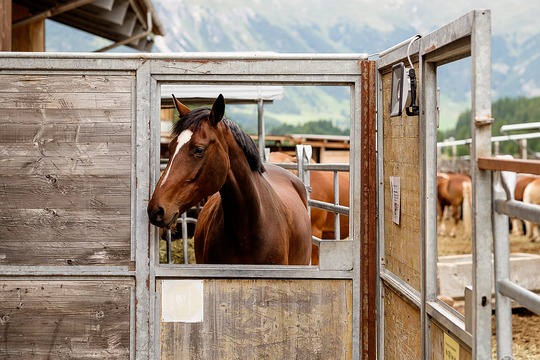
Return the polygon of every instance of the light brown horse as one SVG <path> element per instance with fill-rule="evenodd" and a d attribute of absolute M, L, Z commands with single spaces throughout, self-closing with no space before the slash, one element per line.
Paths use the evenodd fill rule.
<path fill-rule="evenodd" d="M 211 109 L 203 108 L 191 110 L 175 98 L 174 103 L 181 117 L 172 130 L 174 138 L 169 145 L 170 155 L 167 165 L 157 184 L 147 209 L 150 222 L 156 226 L 170 228 L 174 227 L 178 216 L 200 202 L 204 197 L 210 197 L 200 212 L 194 235 L 195 254 L 197 263 L 243 264 L 309 264 L 312 244 L 307 206 L 307 195 L 304 185 L 296 176 L 276 165 L 262 163 L 258 150 L 252 139 L 233 122 L 224 118 L 225 104 L 223 96 L 219 94 Z"/>
<path fill-rule="evenodd" d="M 523 195 L 523 202 L 526 203 L 540 205 L 540 178 L 536 178 L 529 183 L 525 188 Z M 533 242 L 540 242 L 540 235 L 538 229 L 539 224 L 525 221 L 526 229 L 527 238 Z"/>
<path fill-rule="evenodd" d="M 438 194 L 437 199 L 438 235 L 445 235 L 446 231 L 443 216 L 444 211 L 447 206 L 450 206 L 452 210 L 452 216 L 454 223 L 449 235 L 455 238 L 457 225 L 462 218 L 465 230 L 464 237 L 470 237 L 472 228 L 471 192 L 471 179 L 468 175 L 455 173 L 437 173 L 437 186 Z"/>
<path fill-rule="evenodd" d="M 334 204 L 334 176 L 333 172 L 327 171 L 310 171 L 311 199 Z M 334 213 L 321 209 L 315 207 L 311 207 L 311 227 L 312 235 L 322 239 L 335 239 L 334 224 Z M 349 173 L 345 172 L 338 172 L 339 186 L 339 205 L 349 207 Z M 296 158 L 281 152 L 271 152 L 269 161 L 275 163 L 297 163 Z M 340 215 L 340 238 L 345 240 L 349 235 L 348 216 Z M 317 245 L 313 245 L 312 258 L 312 265 L 318 264 L 319 250 Z"/>
<path fill-rule="evenodd" d="M 538 176 L 530 174 L 519 174 L 516 180 L 516 183 L 514 191 L 514 199 L 518 201 L 523 201 L 524 191 L 528 184 L 532 182 L 533 180 L 538 178 Z M 512 218 L 512 234 L 520 236 L 529 234 L 523 233 L 523 223 L 520 219 Z"/>

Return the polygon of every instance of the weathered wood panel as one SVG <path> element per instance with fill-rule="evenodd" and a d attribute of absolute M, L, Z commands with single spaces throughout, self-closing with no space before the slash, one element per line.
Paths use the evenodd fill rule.
<path fill-rule="evenodd" d="M 421 326 L 420 313 L 417 308 L 406 301 L 390 288 L 385 286 L 384 293 L 384 313 L 382 316 L 384 323 L 384 360 L 401 360 L 408 359 L 412 360 L 421 359 L 421 343 L 422 335 L 420 330 Z"/>
<path fill-rule="evenodd" d="M 434 323 L 430 326 L 431 332 L 431 347 L 431 359 L 436 360 L 446 360 L 445 356 L 444 337 L 445 331 L 438 326 Z M 466 348 L 454 337 L 450 335 L 454 340 L 458 342 L 459 346 L 459 360 L 472 360 L 472 353 Z"/>
<path fill-rule="evenodd" d="M 125 265 L 130 263 L 131 219 L 131 189 L 134 88 L 134 76 L 119 75 L 59 74 L 0 75 L 0 159 L 0 236 L 2 240 L 0 247 L 0 265 L 77 265 L 82 264 Z"/>
<path fill-rule="evenodd" d="M 409 117 L 405 114 L 400 117 L 390 117 L 389 106 L 384 106 L 383 142 L 384 150 L 384 180 L 385 204 L 385 224 L 384 228 L 385 240 L 384 258 L 386 267 L 420 292 L 421 280 L 421 247 L 420 224 L 421 220 L 420 177 L 421 168 L 419 130 L 419 117 Z M 399 177 L 401 202 L 400 225 L 392 223 L 392 196 L 390 190 L 390 177 Z M 383 74 L 383 95 L 385 104 L 390 104 L 391 73 Z"/>
<path fill-rule="evenodd" d="M 337 359 L 352 359 L 352 282 L 347 280 L 204 280 L 204 319 L 202 323 L 161 323 L 161 359 Z"/>
<path fill-rule="evenodd" d="M 2 335 L 0 342 L 0 359 L 128 359 L 130 350 L 130 304 L 133 288 L 133 282 L 120 280 L 110 281 L 66 281 L 43 281 L 39 280 L 25 281 L 18 280 L 0 282 L 0 331 Z"/>

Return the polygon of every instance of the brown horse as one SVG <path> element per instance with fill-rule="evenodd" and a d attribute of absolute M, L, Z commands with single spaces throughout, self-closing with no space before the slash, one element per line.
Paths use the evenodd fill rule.
<path fill-rule="evenodd" d="M 170 228 L 174 226 L 179 215 L 186 211 L 206 197 L 210 197 L 199 214 L 194 236 L 196 263 L 247 264 L 309 264 L 312 244 L 307 206 L 307 194 L 303 183 L 291 173 L 273 164 L 263 164 L 254 141 L 233 122 L 224 118 L 225 104 L 223 96 L 219 94 L 211 109 L 203 108 L 191 110 L 175 98 L 175 105 L 181 117 L 173 129 L 173 139 L 169 146 L 171 154 L 166 168 L 157 184 L 147 209 L 150 222 L 156 226 Z"/>
<path fill-rule="evenodd" d="M 518 201 L 523 201 L 523 197 L 525 188 L 534 180 L 538 178 L 538 176 L 529 174 L 519 174 L 516 180 L 516 183 L 514 191 L 514 199 Z M 512 234 L 520 236 L 523 235 L 529 235 L 523 233 L 523 223 L 520 219 L 512 218 Z"/>
<path fill-rule="evenodd" d="M 536 178 L 529 183 L 525 188 L 523 195 L 523 202 L 526 203 L 540 205 L 540 178 Z M 528 221 L 525 221 L 527 238 L 533 242 L 540 242 L 540 235 L 538 229 L 539 223 L 532 223 Z"/>
<path fill-rule="evenodd" d="M 437 201 L 438 229 L 439 235 L 445 235 L 446 231 L 443 216 L 444 211 L 447 206 L 451 206 L 452 210 L 452 216 L 454 223 L 449 235 L 455 238 L 456 226 L 462 217 L 465 229 L 464 233 L 464 237 L 470 236 L 472 228 L 471 225 L 471 179 L 468 175 L 453 173 L 448 174 L 442 173 L 437 173 L 437 188 L 438 192 Z"/>
<path fill-rule="evenodd" d="M 334 177 L 333 172 L 325 171 L 310 171 L 311 199 L 334 204 Z M 311 227 L 312 235 L 321 239 L 335 239 L 334 222 L 334 213 L 314 207 L 311 207 Z M 339 205 L 349 207 L 349 173 L 345 172 L 338 172 L 339 186 Z M 296 158 L 281 152 L 271 152 L 269 161 L 275 163 L 297 163 Z M 345 240 L 349 235 L 348 216 L 340 215 L 340 238 Z M 313 245 L 312 256 L 312 264 L 318 264 L 319 250 L 317 245 Z"/>

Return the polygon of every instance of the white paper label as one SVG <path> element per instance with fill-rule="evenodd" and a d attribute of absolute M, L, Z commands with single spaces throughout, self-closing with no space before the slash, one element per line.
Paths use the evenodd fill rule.
<path fill-rule="evenodd" d="M 390 182 L 392 201 L 392 222 L 398 225 L 400 224 L 400 177 L 390 177 Z"/>
<path fill-rule="evenodd" d="M 203 280 L 164 280 L 162 283 L 162 322 L 179 322 L 194 323 L 203 321 Z"/>

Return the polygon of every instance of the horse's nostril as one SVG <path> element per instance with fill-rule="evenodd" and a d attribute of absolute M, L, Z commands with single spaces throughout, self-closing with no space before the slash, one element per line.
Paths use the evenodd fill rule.
<path fill-rule="evenodd" d="M 163 207 L 159 206 L 153 207 L 155 206 L 149 206 L 147 210 L 148 210 L 148 212 L 149 218 L 152 223 L 156 225 L 161 222 L 163 221 L 165 215 L 165 211 Z"/>
<path fill-rule="evenodd" d="M 165 212 L 163 208 L 162 207 L 158 207 L 155 212 L 154 214 L 155 218 L 155 220 L 159 222 L 163 221 Z"/>

